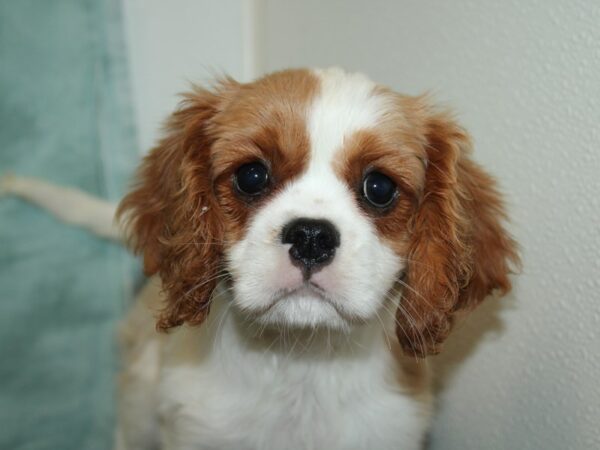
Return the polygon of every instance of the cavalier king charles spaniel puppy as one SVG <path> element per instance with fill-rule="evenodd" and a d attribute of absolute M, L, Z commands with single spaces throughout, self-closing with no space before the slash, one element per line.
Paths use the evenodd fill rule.
<path fill-rule="evenodd" d="M 470 138 L 449 113 L 435 107 L 427 96 L 403 96 L 358 74 L 329 70 L 285 70 L 243 85 L 227 77 L 210 90 L 195 88 L 169 119 L 164 139 L 143 160 L 134 189 L 122 201 L 118 213 L 130 244 L 143 256 L 145 272 L 152 276 L 122 328 L 124 366 L 120 380 L 118 449 L 417 449 L 422 447 L 432 412 L 430 380 L 422 358 L 439 352 L 457 317 L 477 306 L 491 291 L 507 292 L 510 288 L 509 272 L 519 263 L 515 243 L 504 227 L 505 211 L 493 179 L 471 159 Z M 94 227 L 98 233 L 114 237 L 119 232 L 92 219 L 65 217 L 70 221 Z M 93 201 L 62 192 L 60 210 L 71 199 L 79 205 Z M 94 217 L 89 208 L 75 207 L 71 214 Z"/>

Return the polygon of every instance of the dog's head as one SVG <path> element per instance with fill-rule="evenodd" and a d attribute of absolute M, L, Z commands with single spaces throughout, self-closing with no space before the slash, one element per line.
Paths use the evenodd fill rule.
<path fill-rule="evenodd" d="M 200 324 L 209 312 L 212 291 L 223 276 L 231 279 L 235 307 L 264 324 L 345 329 L 374 319 L 390 300 L 395 302 L 398 338 L 406 351 L 422 356 L 438 352 L 458 312 L 472 308 L 493 290 L 509 291 L 510 265 L 518 262 L 514 242 L 501 225 L 506 215 L 492 179 L 470 159 L 469 137 L 450 115 L 433 108 L 426 97 L 402 96 L 359 75 L 332 69 L 323 71 L 295 70 L 274 73 L 247 85 L 224 79 L 212 91 L 198 89 L 189 94 L 168 123 L 168 134 L 143 162 L 137 187 L 124 199 L 120 211 L 127 216 L 136 248 L 143 253 L 147 273 L 160 273 L 168 298 L 157 327 L 165 330 L 185 323 Z"/>

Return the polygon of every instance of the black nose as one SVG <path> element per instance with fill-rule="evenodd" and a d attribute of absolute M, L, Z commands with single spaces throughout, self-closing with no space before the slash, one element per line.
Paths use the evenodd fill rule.
<path fill-rule="evenodd" d="M 340 237 L 339 233 L 333 224 L 328 221 L 304 218 L 300 218 L 288 223 L 284 228 L 282 232 L 282 242 L 285 244 L 293 244 L 289 251 L 292 262 L 296 262 L 301 264 L 305 270 L 311 270 L 329 264 L 332 260 L 335 254 L 336 249 L 340 244 Z"/>

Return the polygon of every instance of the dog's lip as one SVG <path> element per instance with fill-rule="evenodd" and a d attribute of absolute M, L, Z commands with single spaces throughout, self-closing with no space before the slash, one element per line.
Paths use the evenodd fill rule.
<path fill-rule="evenodd" d="M 276 296 L 273 302 L 275 304 L 287 298 L 292 295 L 297 294 L 310 294 L 325 302 L 332 303 L 328 297 L 325 290 L 318 285 L 318 284 L 308 280 L 297 286 L 296 287 L 282 290 Z"/>
<path fill-rule="evenodd" d="M 284 295 L 289 295 L 297 293 L 308 293 L 315 294 L 324 300 L 328 301 L 325 290 L 318 285 L 318 284 L 314 282 L 309 280 L 309 281 L 303 283 L 303 284 L 288 292 Z"/>
<path fill-rule="evenodd" d="M 267 306 L 259 311 L 254 312 L 258 315 L 262 315 L 266 314 L 274 307 L 281 302 L 287 300 L 289 296 L 303 293 L 310 294 L 317 297 L 317 301 L 322 301 L 330 305 L 337 313 L 340 317 L 350 323 L 361 323 L 362 319 L 350 315 L 346 312 L 334 301 L 329 297 L 324 289 L 316 283 L 309 280 L 304 282 L 300 285 L 289 289 L 281 290 Z"/>
<path fill-rule="evenodd" d="M 315 283 L 309 280 L 293 288 L 282 289 L 275 294 L 272 301 L 268 305 L 253 312 L 254 315 L 260 316 L 267 313 L 278 304 L 282 301 L 285 301 L 289 296 L 300 293 L 305 293 L 315 295 L 320 300 L 328 303 L 335 308 L 339 315 L 339 310 L 336 306 L 326 295 L 325 290 Z"/>

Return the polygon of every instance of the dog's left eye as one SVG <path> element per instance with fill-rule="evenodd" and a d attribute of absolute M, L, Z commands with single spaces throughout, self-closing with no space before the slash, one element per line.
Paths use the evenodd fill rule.
<path fill-rule="evenodd" d="M 397 195 L 397 186 L 389 177 L 379 172 L 371 172 L 364 177 L 363 184 L 363 195 L 371 205 L 377 208 L 385 208 L 391 205 Z"/>
<path fill-rule="evenodd" d="M 254 162 L 245 164 L 239 167 L 236 172 L 234 182 L 238 191 L 244 194 L 252 196 L 259 194 L 267 188 L 269 183 L 269 172 L 267 167 L 261 162 Z"/>

